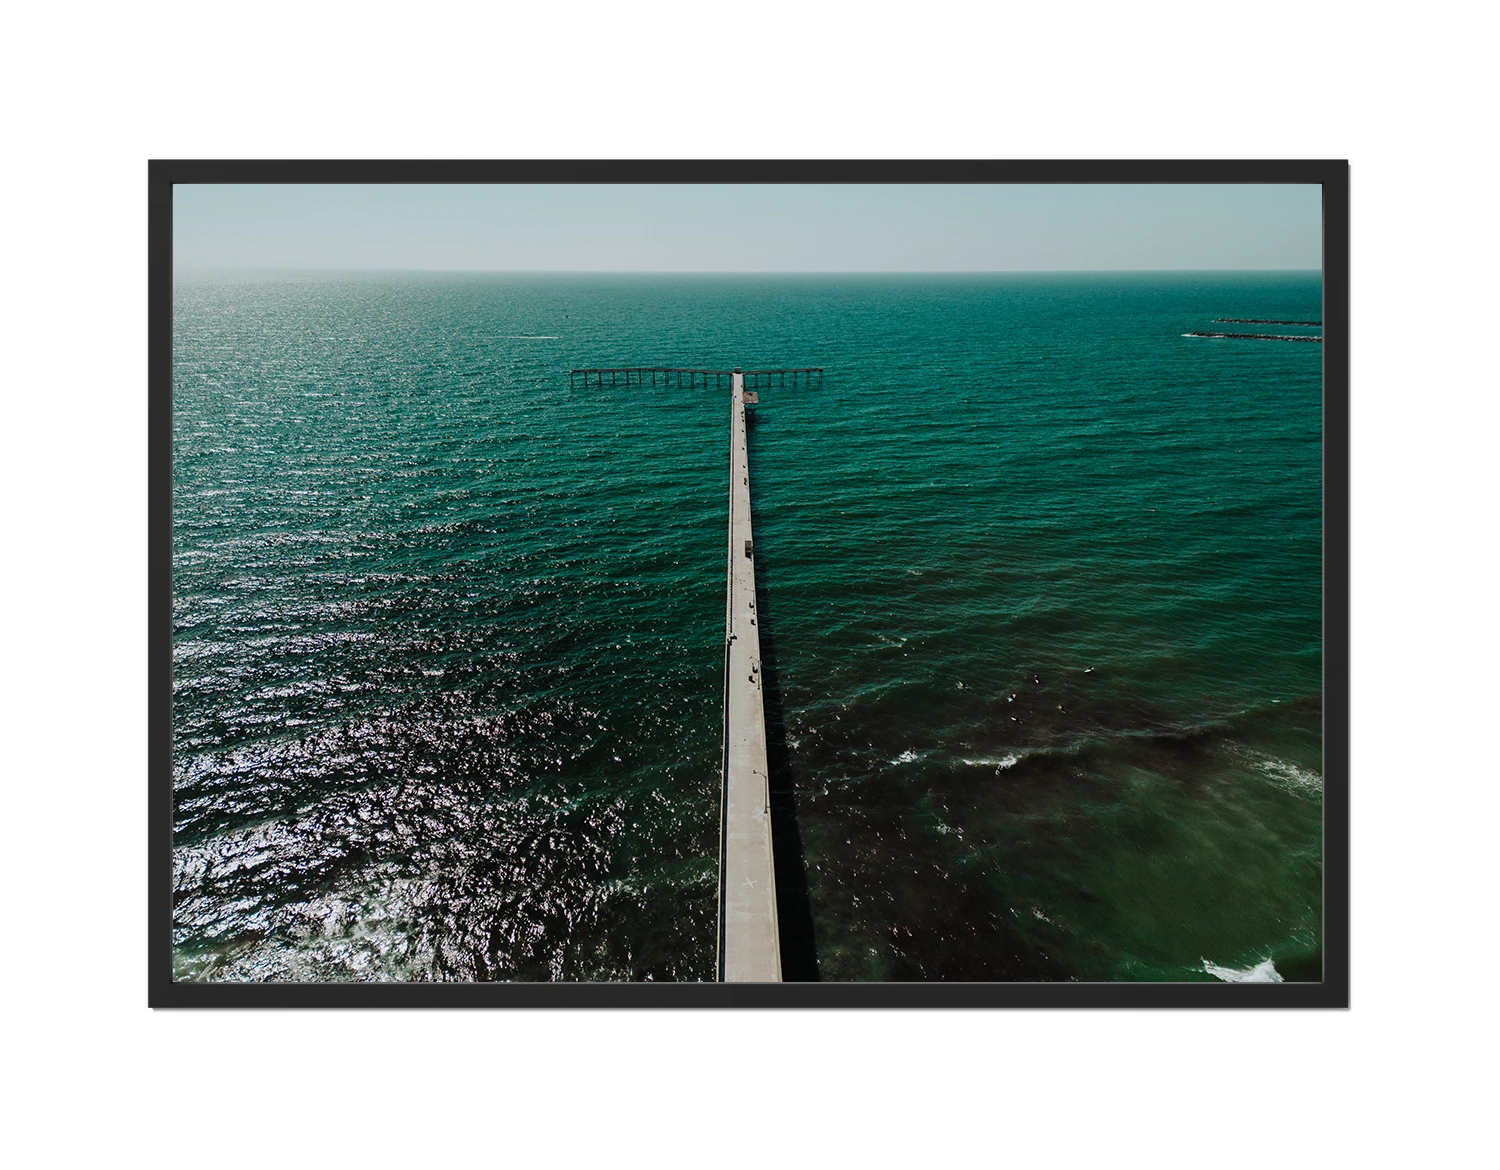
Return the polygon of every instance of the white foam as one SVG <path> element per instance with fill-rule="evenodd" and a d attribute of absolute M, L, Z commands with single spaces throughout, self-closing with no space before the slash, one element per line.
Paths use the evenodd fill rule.
<path fill-rule="evenodd" d="M 919 758 L 919 753 L 912 749 L 908 749 L 900 754 L 892 763 L 908 763 L 913 762 Z"/>
<path fill-rule="evenodd" d="M 1292 791 L 1321 793 L 1323 784 L 1321 775 L 1275 757 L 1266 756 L 1257 761 L 1257 766 L 1260 771 L 1284 787 Z"/>
<path fill-rule="evenodd" d="M 971 766 L 992 766 L 1000 770 L 1008 769 L 1018 763 L 1022 757 L 1015 753 L 1008 753 L 1001 757 L 988 756 L 972 757 L 962 757 L 962 763 Z"/>
<path fill-rule="evenodd" d="M 1243 969 L 1223 967 L 1202 959 L 1203 970 L 1223 981 L 1234 983 L 1280 983 L 1284 981 L 1275 968 L 1273 959 L 1269 957 L 1260 963 Z"/>

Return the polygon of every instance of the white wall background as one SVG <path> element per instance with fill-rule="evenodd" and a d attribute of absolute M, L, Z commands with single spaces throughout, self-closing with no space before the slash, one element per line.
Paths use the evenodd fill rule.
<path fill-rule="evenodd" d="M 1304 2 L 863 6 L 824 4 L 306 4 L 18 6 L 5 21 L 3 222 L 4 424 L 3 790 L 4 1147 L 13 1165 L 473 1165 L 960 1164 L 1292 1166 L 1455 1164 L 1481 1159 L 1494 1103 L 1496 540 L 1495 208 L 1489 174 L 1494 76 L 1480 7 L 1440 2 L 1388 19 L 1378 9 Z M 1353 1010 L 1335 1013 L 381 1014 L 150 1013 L 145 1006 L 145 646 L 146 158 L 169 157 L 586 157 L 590 156 L 1351 157 L 1353 168 Z"/>

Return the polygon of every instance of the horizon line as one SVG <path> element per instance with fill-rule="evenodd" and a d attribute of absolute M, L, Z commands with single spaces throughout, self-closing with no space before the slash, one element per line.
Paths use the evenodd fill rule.
<path fill-rule="evenodd" d="M 1282 268 L 1085 268 L 1015 269 L 563 269 L 358 266 L 296 266 L 196 265 L 183 267 L 173 266 L 173 274 L 203 272 L 443 273 L 514 275 L 763 276 L 870 276 L 891 275 L 914 276 L 972 276 L 995 275 L 1222 273 L 1322 273 L 1322 267 Z"/>

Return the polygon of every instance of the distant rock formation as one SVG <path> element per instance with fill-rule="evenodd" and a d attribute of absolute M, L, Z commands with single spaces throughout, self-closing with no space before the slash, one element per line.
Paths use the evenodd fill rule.
<path fill-rule="evenodd" d="M 1322 321 L 1306 321 L 1242 318 L 1216 318 L 1213 323 L 1232 323 L 1270 325 L 1311 326 L 1321 327 Z"/>
<path fill-rule="evenodd" d="M 1248 333 L 1213 332 L 1205 331 L 1193 331 L 1184 335 L 1194 337 L 1266 340 L 1321 343 L 1323 339 L 1319 336 L 1309 335 L 1287 335 Z"/>

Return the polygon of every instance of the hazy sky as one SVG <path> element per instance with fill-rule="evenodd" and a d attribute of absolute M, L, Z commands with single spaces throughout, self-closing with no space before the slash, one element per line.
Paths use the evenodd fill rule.
<path fill-rule="evenodd" d="M 1210 269 L 1314 269 L 1321 266 L 1321 188 L 1311 185 L 913 185 L 178 185 L 174 191 L 174 264 L 178 270 L 209 268 L 340 268 L 603 271 L 977 271 Z"/>

